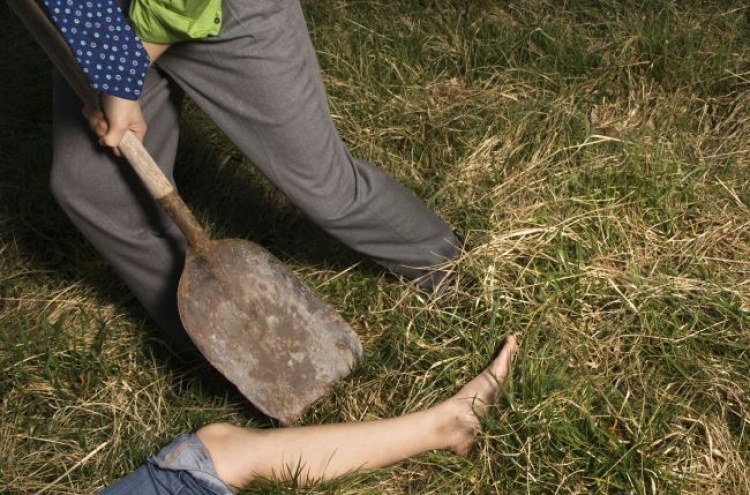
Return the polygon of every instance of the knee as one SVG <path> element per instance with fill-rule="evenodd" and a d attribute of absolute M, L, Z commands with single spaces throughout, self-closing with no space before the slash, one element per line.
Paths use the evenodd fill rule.
<path fill-rule="evenodd" d="M 239 488 L 245 486 L 253 480 L 255 476 L 257 460 L 255 456 L 259 455 L 254 440 L 256 432 L 226 423 L 215 423 L 200 428 L 196 433 L 210 455 L 215 470 L 221 480 L 228 485 Z"/>
<path fill-rule="evenodd" d="M 54 198 L 66 212 L 70 208 L 76 192 L 67 175 L 60 171 L 65 169 L 64 165 L 60 167 L 57 163 L 53 163 L 51 174 L 50 173 L 49 185 L 51 193 Z"/>
<path fill-rule="evenodd" d="M 213 423 L 208 425 L 204 426 L 197 430 L 196 434 L 210 451 L 212 446 L 219 446 L 224 443 L 235 434 L 237 430 L 241 430 L 241 428 L 228 423 Z"/>
<path fill-rule="evenodd" d="M 226 470 L 226 466 L 224 466 L 225 452 L 231 449 L 232 440 L 236 437 L 238 432 L 241 428 L 235 426 L 228 423 L 214 423 L 202 427 L 196 431 L 196 436 L 199 438 L 210 455 L 216 471 L 224 479 L 222 475 Z"/>
<path fill-rule="evenodd" d="M 93 169 L 97 164 L 86 158 L 78 159 L 74 156 L 55 157 L 53 160 L 49 180 L 49 186 L 51 194 L 56 201 L 68 215 L 77 215 L 81 210 L 85 210 L 84 204 L 96 204 L 102 199 L 108 199 L 100 182 Z M 79 167 L 81 163 L 87 164 L 85 168 Z"/>

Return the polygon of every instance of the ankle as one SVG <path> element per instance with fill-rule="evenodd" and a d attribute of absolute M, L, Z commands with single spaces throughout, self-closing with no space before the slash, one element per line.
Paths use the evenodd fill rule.
<path fill-rule="evenodd" d="M 440 419 L 438 429 L 438 433 L 442 441 L 442 448 L 459 455 L 466 455 L 474 444 L 479 425 L 479 423 L 469 407 L 470 401 L 454 397 L 436 407 L 436 413 Z"/>

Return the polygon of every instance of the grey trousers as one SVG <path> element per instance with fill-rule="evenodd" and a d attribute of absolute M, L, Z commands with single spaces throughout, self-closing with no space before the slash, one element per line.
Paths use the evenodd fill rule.
<path fill-rule="evenodd" d="M 458 242 L 448 226 L 398 183 L 371 164 L 351 157 L 333 126 L 317 62 L 298 0 L 223 0 L 223 27 L 219 36 L 175 45 L 149 71 L 141 101 L 148 128 L 144 143 L 166 175 L 171 178 L 178 142 L 179 94 L 185 93 L 279 189 L 314 222 L 338 240 L 406 277 L 416 278 L 432 273 L 430 268 L 459 255 Z M 176 309 L 176 289 L 185 253 L 185 238 L 148 195 L 130 169 L 98 145 L 81 114 L 81 104 L 69 87 L 60 79 L 55 83 L 53 148 L 54 152 L 51 182 L 52 193 L 70 218 L 115 270 L 175 343 L 186 342 Z M 432 283 L 429 275 L 424 285 Z"/>

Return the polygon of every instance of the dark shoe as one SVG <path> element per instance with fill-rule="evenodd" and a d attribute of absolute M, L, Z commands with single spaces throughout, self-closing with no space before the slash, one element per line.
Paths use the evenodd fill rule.
<path fill-rule="evenodd" d="M 451 270 L 436 270 L 425 275 L 417 280 L 417 285 L 423 290 L 430 293 L 436 297 L 442 297 L 450 294 L 466 292 L 477 285 L 477 279 L 471 273 L 457 269 Z"/>

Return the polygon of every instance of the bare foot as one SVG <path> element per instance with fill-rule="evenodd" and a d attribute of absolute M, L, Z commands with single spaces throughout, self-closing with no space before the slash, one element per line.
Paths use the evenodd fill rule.
<path fill-rule="evenodd" d="M 500 387 L 510 372 L 512 359 L 518 348 L 517 340 L 513 335 L 509 335 L 500 353 L 486 369 L 462 388 L 457 394 L 441 405 L 446 409 L 445 418 L 448 422 L 448 430 L 451 438 L 450 445 L 450 450 L 460 455 L 466 455 L 471 449 L 475 443 L 475 438 L 480 425 L 480 420 L 496 402 L 500 391 Z"/>

